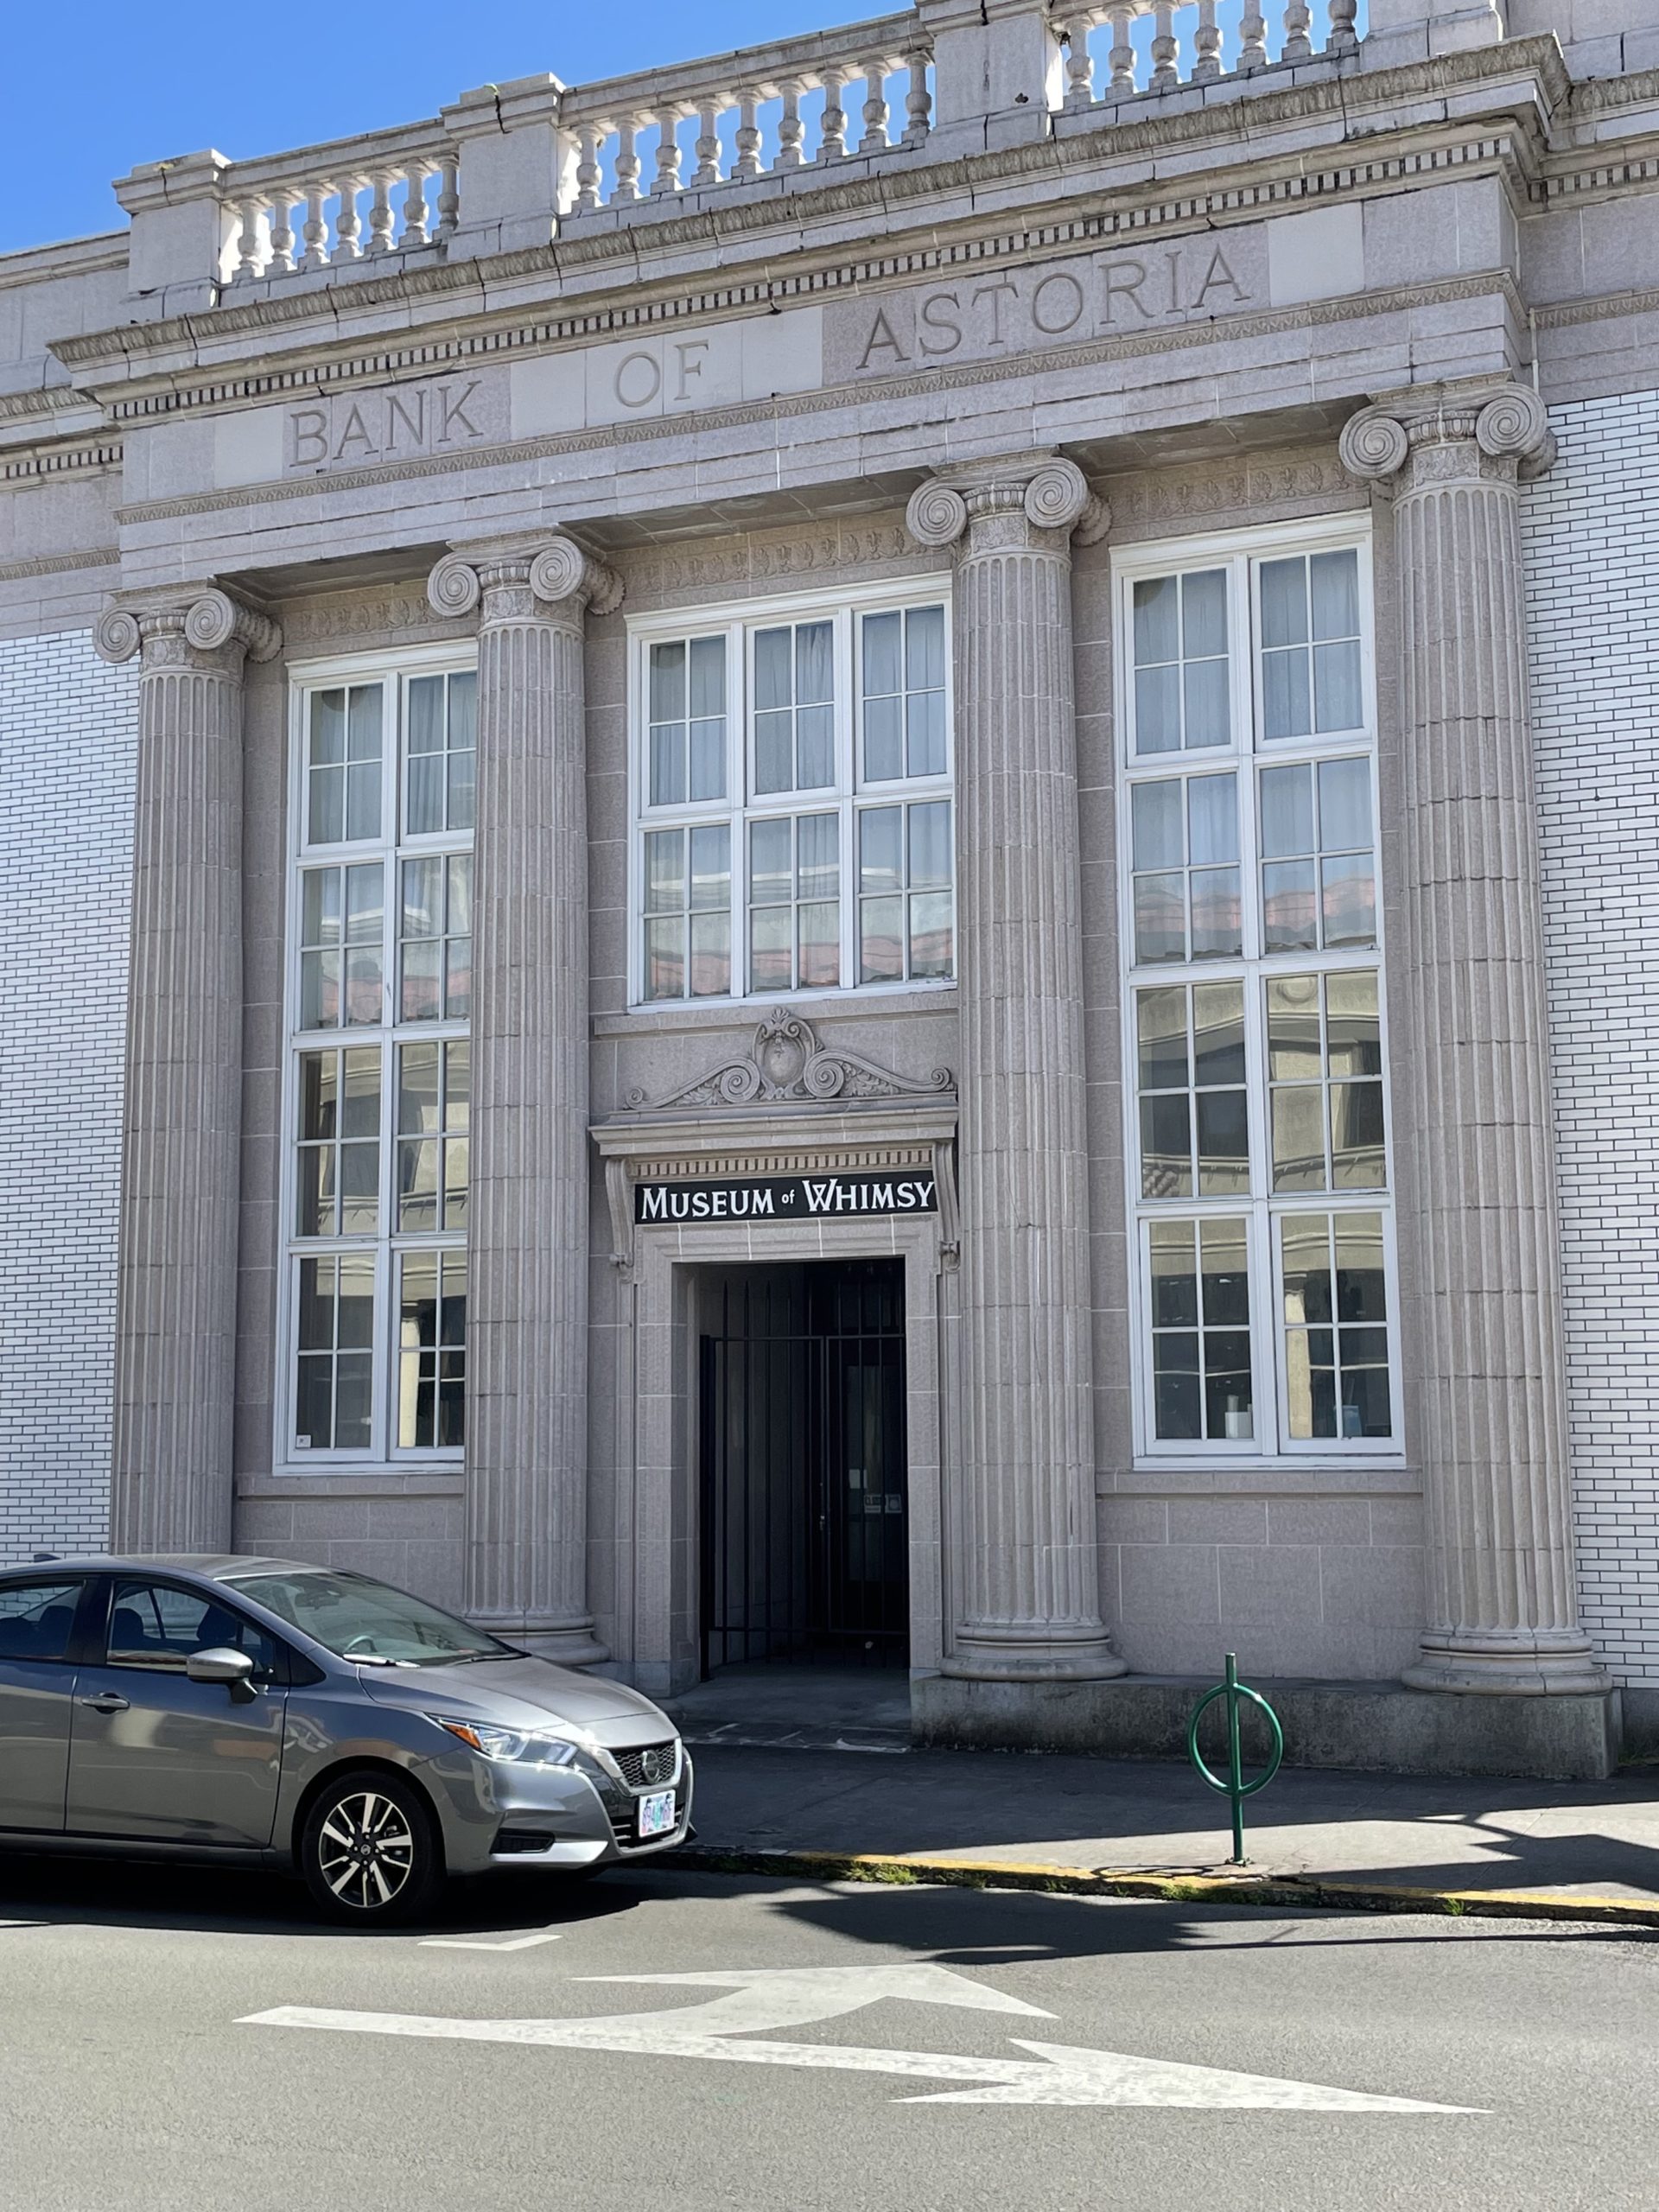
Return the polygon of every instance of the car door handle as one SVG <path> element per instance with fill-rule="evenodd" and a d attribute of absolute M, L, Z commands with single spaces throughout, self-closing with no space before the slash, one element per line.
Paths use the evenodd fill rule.
<path fill-rule="evenodd" d="M 81 1706 L 104 1714 L 108 1715 L 130 1709 L 130 1700 L 116 1693 L 101 1693 L 80 1698 L 78 1701 Z"/>

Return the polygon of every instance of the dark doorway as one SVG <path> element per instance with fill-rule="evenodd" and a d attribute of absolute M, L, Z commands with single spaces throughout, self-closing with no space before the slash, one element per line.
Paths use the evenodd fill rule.
<path fill-rule="evenodd" d="M 703 1673 L 742 1662 L 788 1662 L 818 1666 L 903 1666 L 909 1661 L 903 1261 L 751 1266 L 706 1277 L 699 1285 L 702 1524 L 702 1641 Z"/>

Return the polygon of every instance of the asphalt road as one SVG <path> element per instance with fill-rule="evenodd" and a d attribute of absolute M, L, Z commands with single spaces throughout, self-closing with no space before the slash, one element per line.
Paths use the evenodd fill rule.
<path fill-rule="evenodd" d="M 442 1925 L 380 1937 L 320 1931 L 288 1885 L 250 1876 L 0 1859 L 0 2199 L 8 2212 L 629 2212 L 667 2205 L 681 2212 L 966 2212 L 993 2205 L 1055 2212 L 1353 2212 L 1407 2205 L 1421 2212 L 1613 2212 L 1658 2203 L 1659 1939 L 1538 1924 L 1255 1912 L 923 1888 L 826 1887 L 653 1872 L 556 1888 L 531 1877 L 460 1893 Z"/>

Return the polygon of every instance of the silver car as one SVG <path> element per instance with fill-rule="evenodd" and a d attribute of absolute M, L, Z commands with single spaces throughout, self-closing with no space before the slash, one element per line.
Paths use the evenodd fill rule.
<path fill-rule="evenodd" d="M 358 1573 L 251 1556 L 54 1559 L 0 1573 L 0 1842 L 30 1849 L 189 1857 L 298 1869 L 323 1911 L 357 1923 L 410 1919 L 429 1908 L 445 1877 L 513 1868 L 582 1870 L 657 1853 L 685 1840 L 692 1809 L 692 1767 L 672 1724 L 641 1694 L 530 1656 L 412 1596 Z"/>

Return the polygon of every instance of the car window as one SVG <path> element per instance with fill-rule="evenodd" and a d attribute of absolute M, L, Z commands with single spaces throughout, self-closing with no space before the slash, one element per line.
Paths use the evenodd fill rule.
<path fill-rule="evenodd" d="M 0 1585 L 0 1659 L 67 1660 L 81 1585 L 79 1580 L 58 1580 Z"/>
<path fill-rule="evenodd" d="M 371 1663 L 424 1666 L 523 1656 L 510 1646 L 422 1599 L 348 1570 L 297 1569 L 283 1573 L 237 1576 L 237 1585 L 257 1602 L 339 1656 Z"/>
<path fill-rule="evenodd" d="M 245 1650 L 253 1658 L 255 1678 L 269 1678 L 276 1670 L 276 1648 L 271 1638 L 245 1618 L 209 1595 L 167 1584 L 132 1579 L 116 1582 L 108 1634 L 108 1664 L 183 1673 L 188 1656 L 200 1649 L 226 1648 Z"/>

